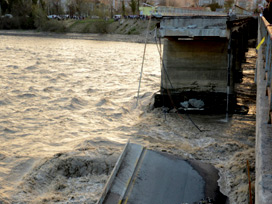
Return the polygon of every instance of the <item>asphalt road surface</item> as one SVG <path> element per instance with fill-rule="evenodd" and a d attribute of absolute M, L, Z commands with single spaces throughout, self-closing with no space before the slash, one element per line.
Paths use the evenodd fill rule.
<path fill-rule="evenodd" d="M 227 203 L 227 198 L 219 192 L 219 188 L 216 181 L 219 179 L 217 170 L 213 166 L 196 161 L 187 161 L 175 156 L 146 149 L 139 145 L 133 144 L 129 144 L 126 155 L 125 156 L 113 182 L 111 187 L 102 203 L 111 204 L 183 204 L 194 204 L 208 197 L 213 199 L 213 204 L 218 203 L 223 204 Z"/>

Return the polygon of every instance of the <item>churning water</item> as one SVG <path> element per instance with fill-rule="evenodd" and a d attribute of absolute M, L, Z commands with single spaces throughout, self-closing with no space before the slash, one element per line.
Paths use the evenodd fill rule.
<path fill-rule="evenodd" d="M 139 107 L 135 107 L 144 44 L 124 42 L 99 41 L 84 39 L 72 39 L 65 36 L 51 37 L 2 35 L 0 39 L 0 196 L 0 203 L 95 203 L 121 151 L 128 139 L 136 143 L 142 144 L 158 151 L 164 151 L 187 158 L 192 158 L 213 164 L 220 172 L 220 177 L 219 183 L 224 194 L 230 197 L 230 203 L 246 203 L 248 196 L 248 185 L 246 167 L 246 161 L 249 160 L 252 170 L 251 178 L 254 178 L 255 113 L 254 102 L 251 96 L 254 67 L 255 51 L 250 49 L 245 71 L 248 76 L 240 88 L 242 97 L 239 102 L 250 107 L 249 115 L 233 115 L 228 123 L 219 122 L 225 115 L 191 115 L 192 120 L 204 131 L 199 132 L 184 114 L 182 120 L 174 113 L 168 113 L 165 118 L 160 109 L 152 109 L 153 95 L 160 87 L 160 61 L 156 45 L 152 44 L 148 45 L 141 88 L 140 101 Z"/>

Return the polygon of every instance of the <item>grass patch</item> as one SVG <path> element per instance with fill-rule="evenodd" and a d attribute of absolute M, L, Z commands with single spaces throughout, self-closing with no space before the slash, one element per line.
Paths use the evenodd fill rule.
<path fill-rule="evenodd" d="M 134 34 L 135 35 L 136 34 L 140 34 L 140 32 L 135 28 L 137 27 L 133 27 L 132 29 L 128 31 L 128 33 L 129 35 Z"/>
<path fill-rule="evenodd" d="M 52 20 L 48 20 L 41 28 L 42 31 L 47 31 L 52 32 L 63 33 L 67 31 L 67 29 L 65 25 L 62 21 Z"/>
<path fill-rule="evenodd" d="M 44 14 L 38 10 L 37 10 L 34 16 L 35 16 L 34 20 L 31 18 L 15 17 L 11 19 L 4 18 L 0 18 L 0 29 L 35 29 L 35 28 L 39 31 L 44 31 L 62 33 L 72 32 L 73 33 L 98 33 L 127 34 L 131 35 L 132 33 L 136 35 L 145 32 L 147 25 L 148 21 L 139 21 L 128 19 L 121 22 L 117 22 L 112 19 L 108 20 L 100 19 L 91 19 L 77 20 L 73 19 L 63 20 L 59 21 L 54 19 L 48 20 Z M 156 22 L 151 22 L 151 30 L 156 26 Z"/>
<path fill-rule="evenodd" d="M 87 33 L 108 33 L 108 26 L 115 21 L 111 20 L 106 21 L 102 19 L 86 19 L 84 20 L 70 20 L 68 21 L 70 25 L 67 28 L 68 32 Z M 67 22 L 66 24 L 68 24 Z"/>

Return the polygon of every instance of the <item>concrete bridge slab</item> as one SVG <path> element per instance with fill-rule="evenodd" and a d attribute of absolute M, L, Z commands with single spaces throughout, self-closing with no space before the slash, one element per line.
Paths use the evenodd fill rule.
<path fill-rule="evenodd" d="M 128 144 L 125 155 L 118 170 L 111 186 L 107 186 L 104 188 L 109 190 L 103 193 L 101 198 L 97 203 L 108 203 L 112 204 L 116 203 L 121 204 L 134 204 L 151 203 L 162 204 L 169 203 L 173 204 L 190 203 L 190 204 L 197 203 L 202 200 L 206 200 L 208 196 L 211 203 L 218 203 L 223 204 L 227 202 L 227 197 L 226 197 L 220 193 L 217 183 L 218 178 L 218 171 L 211 165 L 192 160 L 190 161 L 171 155 L 146 149 L 140 145 L 134 144 Z"/>

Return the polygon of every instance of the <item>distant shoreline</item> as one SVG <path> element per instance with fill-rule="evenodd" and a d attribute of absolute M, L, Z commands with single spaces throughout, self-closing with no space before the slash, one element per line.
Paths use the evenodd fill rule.
<path fill-rule="evenodd" d="M 92 40 L 101 41 L 107 41 L 124 42 L 141 43 L 145 43 L 145 35 L 137 35 L 117 34 L 106 34 L 86 33 L 62 33 L 48 32 L 33 30 L 0 30 L 0 36 L 4 35 L 5 36 L 15 36 L 36 37 L 47 37 L 51 38 L 68 39 Z M 153 36 L 149 35 L 148 38 L 148 43 L 155 43 Z"/>
<path fill-rule="evenodd" d="M 148 21 L 138 20 L 127 20 L 110 22 L 102 21 L 94 21 L 89 19 L 87 20 L 73 20 L 59 21 L 53 20 L 47 21 L 43 29 L 24 30 L 20 29 L 0 30 L 0 35 L 20 36 L 33 37 L 46 37 L 68 39 L 97 40 L 100 41 L 134 42 L 132 43 L 144 43 L 145 41 Z M 148 43 L 155 43 L 153 36 L 157 21 L 152 21 L 148 37 Z"/>

